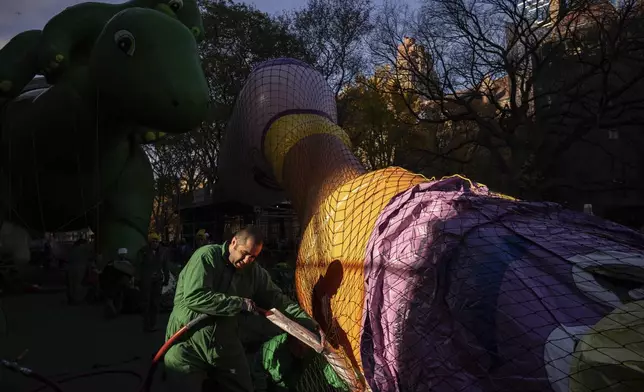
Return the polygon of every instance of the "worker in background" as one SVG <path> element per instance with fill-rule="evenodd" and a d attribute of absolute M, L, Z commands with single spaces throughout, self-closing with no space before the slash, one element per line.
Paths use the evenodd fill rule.
<path fill-rule="evenodd" d="M 204 230 L 206 229 L 202 229 L 197 232 L 196 236 L 196 240 L 195 242 L 196 248 L 199 248 L 208 244 L 209 242 L 209 234 Z"/>
<path fill-rule="evenodd" d="M 193 250 L 192 249 L 188 244 L 185 238 L 182 237 L 179 244 L 178 249 L 178 262 L 181 266 L 183 268 L 189 259 L 192 254 Z"/>
<path fill-rule="evenodd" d="M 296 303 L 284 295 L 271 279 L 267 271 L 254 262 L 262 250 L 263 240 L 260 232 L 252 227 L 237 232 L 230 242 L 219 245 L 203 246 L 196 251 L 180 274 L 175 295 L 173 310 L 168 323 L 166 339 L 170 338 L 186 324 L 203 314 L 212 315 L 186 339 L 171 347 L 164 359 L 170 391 L 183 392 L 201 392 L 203 383 L 210 377 L 217 385 L 215 390 L 225 392 L 253 392 L 253 385 L 248 362 L 239 335 L 238 315 L 242 312 L 258 313 L 255 303 L 266 309 L 278 308 L 312 331 L 318 331 L 319 327 Z"/>
<path fill-rule="evenodd" d="M 132 281 L 135 274 L 135 268 L 128 259 L 128 252 L 127 248 L 120 248 L 118 251 L 118 258 L 109 262 L 102 271 L 100 275 L 100 284 L 105 300 L 105 313 L 106 317 L 111 318 L 115 317 L 121 313 L 125 300 L 126 292 L 132 285 Z"/>
<path fill-rule="evenodd" d="M 153 332 L 157 330 L 157 320 L 161 301 L 162 287 L 168 283 L 169 277 L 169 263 L 166 251 L 160 245 L 160 236 L 156 233 L 150 233 L 148 237 L 148 244 L 138 252 L 135 263 L 137 281 L 140 290 L 142 314 L 143 318 L 143 328 L 145 332 Z"/>
<path fill-rule="evenodd" d="M 67 296 L 69 305 L 77 305 L 83 302 L 87 296 L 87 289 L 85 285 L 85 281 L 88 275 L 92 253 L 90 247 L 85 239 L 79 238 L 73 245 L 69 254 L 67 274 Z"/>

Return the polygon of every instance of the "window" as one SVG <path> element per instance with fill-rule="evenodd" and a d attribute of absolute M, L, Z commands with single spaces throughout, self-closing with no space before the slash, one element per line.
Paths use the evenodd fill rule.
<path fill-rule="evenodd" d="M 619 138 L 619 132 L 617 129 L 613 128 L 608 130 L 608 136 L 609 140 L 618 140 Z"/>
<path fill-rule="evenodd" d="M 546 22 L 548 20 L 549 12 L 550 0 L 525 0 L 517 3 L 517 14 L 521 17 L 525 18 L 529 23 L 535 22 L 540 23 Z"/>

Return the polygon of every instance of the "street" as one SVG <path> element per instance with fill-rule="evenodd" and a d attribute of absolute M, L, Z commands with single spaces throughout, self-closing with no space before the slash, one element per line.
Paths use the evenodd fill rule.
<path fill-rule="evenodd" d="M 140 316 L 134 315 L 124 315 L 114 320 L 104 320 L 101 306 L 86 305 L 71 307 L 66 304 L 64 292 L 15 296 L 1 299 L 0 305 L 7 320 L 6 331 L 0 314 L 0 358 L 14 360 L 27 350 L 20 364 L 55 380 L 59 380 L 78 374 L 100 370 L 132 370 L 144 376 L 153 355 L 163 345 L 164 331 L 168 315 L 161 315 L 159 331 L 153 334 L 143 334 Z M 140 381 L 132 375 L 106 374 L 99 376 L 67 382 L 61 385 L 66 392 L 92 391 L 97 392 L 136 392 Z M 0 392 L 29 392 L 37 390 L 40 384 L 0 367 Z M 160 373 L 151 391 L 164 390 L 158 386 Z"/>

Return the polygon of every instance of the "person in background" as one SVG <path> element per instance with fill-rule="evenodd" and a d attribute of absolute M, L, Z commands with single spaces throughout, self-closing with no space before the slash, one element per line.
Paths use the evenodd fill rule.
<path fill-rule="evenodd" d="M 150 233 L 148 237 L 148 244 L 139 251 L 137 255 L 135 264 L 137 281 L 140 289 L 142 314 L 143 316 L 143 330 L 146 332 L 153 332 L 157 330 L 157 320 L 161 301 L 162 287 L 168 283 L 169 277 L 169 262 L 165 249 L 160 246 L 160 236 L 156 233 Z"/>
<path fill-rule="evenodd" d="M 105 299 L 105 313 L 106 317 L 111 318 L 118 316 L 122 311 L 127 289 L 131 288 L 134 272 L 134 267 L 128 259 L 128 252 L 127 248 L 120 248 L 118 251 L 118 258 L 108 263 L 100 274 L 100 283 Z"/>
<path fill-rule="evenodd" d="M 209 234 L 204 230 L 206 229 L 202 229 L 197 232 L 196 236 L 196 240 L 195 242 L 196 248 L 199 248 L 208 244 L 209 242 Z"/>
<path fill-rule="evenodd" d="M 182 267 L 186 265 L 192 254 L 192 250 L 190 246 L 188 244 L 185 238 L 181 238 L 179 245 L 179 252 L 178 250 L 179 258 L 179 262 L 181 266 Z"/>
<path fill-rule="evenodd" d="M 87 294 L 87 290 L 84 284 L 89 272 L 91 257 L 91 251 L 90 247 L 85 239 L 79 238 L 73 245 L 69 255 L 67 274 L 67 297 L 69 305 L 77 305 L 83 302 L 86 298 Z"/>
<path fill-rule="evenodd" d="M 240 327 L 238 317 L 241 313 L 259 313 L 255 301 L 265 309 L 278 308 L 305 327 L 312 331 L 319 331 L 319 326 L 293 301 L 284 295 L 271 279 L 267 271 L 254 261 L 262 250 L 263 241 L 261 233 L 252 227 L 237 232 L 229 243 L 201 247 L 193 255 L 179 277 L 174 302 L 174 306 L 166 331 L 166 340 L 170 338 L 186 324 L 203 314 L 212 316 L 191 334 L 170 348 L 164 359 L 169 390 L 180 392 L 201 392 L 204 382 L 211 380 L 218 384 L 215 390 L 225 392 L 250 392 L 254 390 L 248 361 L 240 337 Z"/>

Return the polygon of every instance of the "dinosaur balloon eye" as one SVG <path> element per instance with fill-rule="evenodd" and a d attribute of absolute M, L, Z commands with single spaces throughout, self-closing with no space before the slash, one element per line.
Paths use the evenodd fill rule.
<path fill-rule="evenodd" d="M 175 12 L 176 12 L 182 9 L 183 5 L 183 0 L 170 0 L 168 3 L 169 7 Z"/>
<path fill-rule="evenodd" d="M 135 51 L 135 39 L 132 33 L 126 30 L 121 30 L 115 33 L 114 38 L 116 44 L 120 50 L 129 56 L 133 56 Z"/>

